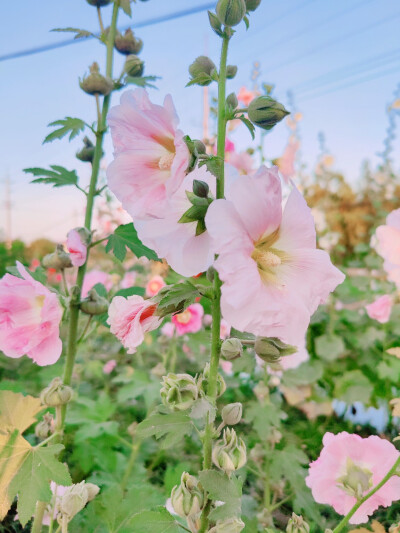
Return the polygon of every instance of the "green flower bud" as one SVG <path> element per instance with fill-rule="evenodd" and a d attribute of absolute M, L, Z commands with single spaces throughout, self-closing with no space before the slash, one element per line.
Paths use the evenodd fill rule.
<path fill-rule="evenodd" d="M 81 301 L 80 306 L 80 310 L 84 313 L 90 315 L 100 315 L 106 313 L 108 309 L 109 305 L 108 300 L 98 294 L 96 290 L 93 288 L 88 291 L 88 295 Z"/>
<path fill-rule="evenodd" d="M 198 154 L 206 154 L 206 147 L 204 143 L 200 140 L 196 140 L 196 138 L 193 142 Z"/>
<path fill-rule="evenodd" d="M 61 244 L 57 244 L 55 252 L 48 254 L 43 258 L 42 263 L 45 268 L 53 268 L 57 270 L 62 270 L 66 268 L 69 268 L 73 266 L 70 257 L 70 255 L 66 252 Z"/>
<path fill-rule="evenodd" d="M 81 161 L 86 162 L 92 162 L 94 157 L 95 147 L 88 137 L 85 136 L 83 140 L 84 146 L 83 148 L 76 153 L 76 157 Z"/>
<path fill-rule="evenodd" d="M 197 196 L 201 198 L 207 198 L 209 193 L 209 187 L 207 183 L 203 181 L 199 180 L 193 180 L 193 193 Z"/>
<path fill-rule="evenodd" d="M 245 525 L 241 519 L 237 517 L 227 519 L 223 520 L 217 520 L 216 525 L 209 530 L 209 533 L 240 533 L 244 529 Z"/>
<path fill-rule="evenodd" d="M 61 405 L 64 405 L 70 402 L 73 396 L 73 392 L 72 388 L 68 386 L 63 384 L 61 378 L 57 377 L 51 381 L 50 385 L 43 390 L 40 395 L 41 403 L 49 407 L 57 407 Z"/>
<path fill-rule="evenodd" d="M 296 353 L 297 349 L 296 347 L 283 343 L 281 340 L 275 337 L 256 337 L 255 344 L 254 348 L 256 353 L 260 358 L 269 363 L 275 363 L 279 362 L 282 356 L 290 355 Z"/>
<path fill-rule="evenodd" d="M 35 434 L 39 439 L 43 440 L 47 438 L 52 431 L 52 430 L 54 426 L 54 422 L 53 415 L 48 412 L 43 415 L 43 419 L 36 424 L 35 429 Z"/>
<path fill-rule="evenodd" d="M 213 449 L 212 454 L 212 458 L 215 465 L 229 475 L 234 471 L 239 469 L 245 465 L 247 460 L 246 453 L 246 447 L 242 439 L 238 437 L 234 429 L 228 428 L 224 430 L 222 439 L 218 440 Z"/>
<path fill-rule="evenodd" d="M 239 401 L 235 403 L 231 403 L 223 407 L 222 412 L 222 419 L 225 424 L 230 426 L 238 424 L 241 420 L 242 416 L 242 409 L 243 411 L 242 405 Z"/>
<path fill-rule="evenodd" d="M 292 513 L 292 515 L 288 522 L 286 530 L 286 533 L 309 533 L 310 529 L 310 527 L 307 522 L 305 522 L 302 516 L 299 516 L 294 513 Z"/>
<path fill-rule="evenodd" d="M 349 456 L 346 463 L 346 471 L 344 475 L 337 479 L 337 482 L 345 492 L 358 499 L 359 499 L 372 487 L 373 483 L 372 479 L 373 473 L 367 468 L 355 464 Z"/>
<path fill-rule="evenodd" d="M 290 113 L 285 108 L 285 107 L 269 96 L 265 95 L 256 98 L 251 101 L 248 107 L 248 117 L 253 124 L 263 129 L 267 130 L 271 129 L 286 116 Z"/>
<path fill-rule="evenodd" d="M 205 73 L 207 76 L 211 76 L 212 72 L 216 71 L 216 67 L 214 63 L 211 59 L 206 56 L 198 56 L 195 60 L 189 67 L 189 72 L 192 78 L 197 78 Z M 198 85 L 206 86 L 210 84 L 212 80 L 206 80 Z"/>
<path fill-rule="evenodd" d="M 214 267 L 211 265 L 208 269 L 206 273 L 206 278 L 207 276 L 208 281 L 213 282 L 214 280 L 216 271 Z"/>
<path fill-rule="evenodd" d="M 219 0 L 216 7 L 216 13 L 218 18 L 221 23 L 227 26 L 232 27 L 238 25 L 243 19 L 246 13 L 246 5 L 245 0 Z"/>
<path fill-rule="evenodd" d="M 79 81 L 80 86 L 85 93 L 92 95 L 108 95 L 112 90 L 114 86 L 113 82 L 111 79 L 100 74 L 98 65 L 95 61 L 90 68 L 90 74 Z"/>
<path fill-rule="evenodd" d="M 140 77 L 143 75 L 144 71 L 144 63 L 138 56 L 131 54 L 126 57 L 125 65 L 124 66 L 124 70 L 129 76 L 134 77 Z"/>
<path fill-rule="evenodd" d="M 227 79 L 232 79 L 236 76 L 238 68 L 237 66 L 231 65 L 227 65 L 226 74 Z"/>
<path fill-rule="evenodd" d="M 254 11 L 258 8 L 261 3 L 261 0 L 245 0 L 246 6 L 246 10 L 250 12 L 250 11 Z"/>
<path fill-rule="evenodd" d="M 169 373 L 168 375 L 163 377 L 162 385 L 163 385 L 160 392 L 162 401 L 164 405 L 175 411 L 180 411 L 189 409 L 198 398 L 199 394 L 198 385 L 195 378 L 187 374 L 179 374 Z"/>
<path fill-rule="evenodd" d="M 243 354 L 243 347 L 240 339 L 236 338 L 230 338 L 223 341 L 221 348 L 221 354 L 223 358 L 229 361 L 233 360 L 242 356 Z"/>
<path fill-rule="evenodd" d="M 238 106 L 238 101 L 237 97 L 235 93 L 230 93 L 232 94 L 229 94 L 226 100 L 226 102 L 231 108 L 236 109 Z"/>
<path fill-rule="evenodd" d="M 98 486 L 93 484 L 83 481 L 79 483 L 69 486 L 60 499 L 59 507 L 59 511 L 64 518 L 65 516 L 69 522 L 75 515 L 81 511 L 89 501 L 93 500 L 100 490 Z"/>
<path fill-rule="evenodd" d="M 115 48 L 122 54 L 126 55 L 133 54 L 137 54 L 141 51 L 143 46 L 143 42 L 141 39 L 137 39 L 134 35 L 133 31 L 131 29 L 127 29 L 123 35 L 117 31 L 115 38 Z"/>
<path fill-rule="evenodd" d="M 206 396 L 208 393 L 208 389 L 210 370 L 210 363 L 207 363 L 202 374 L 199 379 L 199 386 Z M 225 392 L 226 388 L 226 384 L 222 376 L 218 372 L 217 377 L 217 389 L 216 393 L 217 397 L 221 396 Z"/>
<path fill-rule="evenodd" d="M 86 0 L 88 4 L 89 4 L 96 7 L 103 7 L 109 4 L 113 0 Z"/>
<path fill-rule="evenodd" d="M 180 517 L 185 518 L 198 514 L 203 509 L 204 503 L 204 491 L 201 485 L 195 477 L 186 472 L 182 472 L 180 485 L 174 486 L 171 493 L 171 504 L 175 511 Z"/>

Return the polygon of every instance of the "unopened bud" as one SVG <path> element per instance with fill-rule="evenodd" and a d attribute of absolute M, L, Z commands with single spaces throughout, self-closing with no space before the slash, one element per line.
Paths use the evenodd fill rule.
<path fill-rule="evenodd" d="M 96 290 L 93 288 L 88 291 L 87 297 L 82 300 L 80 304 L 80 310 L 84 313 L 90 315 L 100 315 L 106 313 L 108 309 L 109 305 L 108 300 L 98 294 Z"/>
<path fill-rule="evenodd" d="M 86 0 L 88 4 L 89 4 L 96 7 L 102 7 L 108 5 L 113 0 Z"/>
<path fill-rule="evenodd" d="M 203 181 L 194 179 L 196 180 L 193 180 L 193 193 L 197 196 L 201 198 L 207 198 L 208 196 L 209 191 L 209 187 L 207 183 Z"/>
<path fill-rule="evenodd" d="M 160 378 L 165 375 L 167 371 L 163 363 L 161 362 L 159 362 L 158 364 L 151 369 L 151 374 L 159 378 Z"/>
<path fill-rule="evenodd" d="M 245 0 L 246 6 L 246 10 L 250 12 L 250 11 L 254 11 L 258 8 L 261 3 L 261 0 Z"/>
<path fill-rule="evenodd" d="M 81 161 L 86 162 L 92 162 L 94 157 L 95 147 L 88 137 L 85 136 L 83 140 L 84 145 L 83 148 L 76 153 L 76 157 Z"/>
<path fill-rule="evenodd" d="M 254 348 L 257 355 L 266 362 L 271 363 L 278 363 L 281 357 L 294 354 L 298 349 L 294 346 L 286 344 L 276 337 L 256 337 Z"/>
<path fill-rule="evenodd" d="M 253 124 L 263 129 L 267 130 L 271 129 L 286 116 L 290 113 L 284 108 L 284 106 L 269 96 L 264 95 L 256 98 L 251 101 L 248 107 L 248 117 Z"/>
<path fill-rule="evenodd" d="M 209 533 L 240 533 L 244 529 L 245 525 L 241 519 L 237 517 L 227 519 L 223 520 L 217 520 L 216 525 L 209 530 Z"/>
<path fill-rule="evenodd" d="M 226 71 L 226 75 L 227 79 L 232 79 L 236 76 L 238 68 L 237 66 L 233 65 L 227 65 Z"/>
<path fill-rule="evenodd" d="M 81 511 L 89 501 L 93 500 L 100 490 L 98 486 L 93 484 L 83 481 L 81 482 L 67 487 L 60 499 L 59 508 L 61 515 L 66 517 L 69 522 L 75 515 Z"/>
<path fill-rule="evenodd" d="M 137 54 L 141 51 L 143 46 L 143 42 L 141 39 L 137 39 L 134 35 L 133 31 L 131 29 L 127 29 L 123 35 L 117 31 L 115 38 L 115 48 L 122 54 L 126 55 L 133 54 Z"/>
<path fill-rule="evenodd" d="M 189 73 L 193 79 L 197 78 L 202 75 L 211 76 L 214 70 L 216 72 L 216 67 L 214 63 L 211 59 L 206 56 L 198 56 L 195 60 L 189 67 Z M 212 80 L 205 78 L 205 80 L 197 83 L 200 85 L 205 86 L 210 84 Z"/>
<path fill-rule="evenodd" d="M 131 54 L 126 57 L 125 65 L 124 66 L 124 70 L 129 76 L 134 77 L 140 77 L 143 75 L 144 71 L 144 62 L 137 56 L 133 54 Z"/>
<path fill-rule="evenodd" d="M 43 440 L 47 438 L 52 431 L 54 425 L 54 421 L 53 416 L 51 413 L 45 413 L 42 420 L 37 423 L 35 427 L 35 434 L 39 439 Z"/>
<path fill-rule="evenodd" d="M 108 95 L 112 90 L 114 85 L 111 79 L 100 74 L 98 65 L 95 61 L 90 68 L 90 74 L 82 79 L 79 83 L 82 90 L 88 94 L 93 95 Z"/>
<path fill-rule="evenodd" d="M 238 437 L 234 429 L 228 428 L 224 430 L 222 439 L 218 440 L 213 449 L 212 454 L 212 458 L 215 465 L 222 470 L 229 474 L 239 469 L 245 465 L 247 460 L 246 451 L 246 447 L 242 439 Z"/>
<path fill-rule="evenodd" d="M 232 94 L 229 94 L 226 100 L 227 103 L 231 108 L 236 109 L 238 106 L 238 101 L 237 97 L 235 93 L 230 93 Z"/>
<path fill-rule="evenodd" d="M 69 403 L 71 400 L 73 395 L 73 391 L 71 387 L 63 384 L 61 378 L 57 377 L 51 381 L 50 385 L 43 390 L 40 395 L 41 403 L 49 407 L 55 407 Z"/>
<path fill-rule="evenodd" d="M 171 504 L 175 511 L 180 517 L 185 518 L 198 514 L 203 509 L 204 503 L 204 491 L 201 485 L 195 477 L 186 472 L 182 472 L 181 481 L 179 485 L 174 486 L 171 493 Z"/>
<path fill-rule="evenodd" d="M 210 368 L 210 363 L 207 363 L 202 374 L 199 379 L 199 386 L 203 392 L 207 395 L 209 386 Z M 226 390 L 226 384 L 224 379 L 221 374 L 217 373 L 216 394 L 217 397 L 221 396 Z"/>
<path fill-rule="evenodd" d="M 56 270 L 62 270 L 66 268 L 69 268 L 73 266 L 70 257 L 70 255 L 66 252 L 61 244 L 57 244 L 55 252 L 48 254 L 43 258 L 42 263 L 45 268 L 52 268 Z"/>
<path fill-rule="evenodd" d="M 221 348 L 221 354 L 223 358 L 229 361 L 233 360 L 242 356 L 243 354 L 243 347 L 240 339 L 236 338 L 230 338 L 223 341 Z"/>
<path fill-rule="evenodd" d="M 222 419 L 225 424 L 230 426 L 238 424 L 241 420 L 242 416 L 242 409 L 243 411 L 242 404 L 239 402 L 233 403 L 227 405 L 223 407 L 221 415 L 222 415 Z"/>
<path fill-rule="evenodd" d="M 216 270 L 215 270 L 214 266 L 211 265 L 208 269 L 206 273 L 206 278 L 207 276 L 208 281 L 213 282 L 215 277 Z M 212 319 L 209 324 L 207 325 L 211 325 Z"/>
<path fill-rule="evenodd" d="M 307 522 L 306 523 L 301 515 L 299 516 L 294 513 L 292 513 L 292 515 L 288 522 L 286 530 L 286 533 L 309 533 L 310 529 L 310 527 Z"/>
<path fill-rule="evenodd" d="M 197 151 L 198 154 L 206 154 L 206 147 L 204 143 L 200 140 L 194 139 L 193 142 Z"/>
<path fill-rule="evenodd" d="M 188 374 L 179 374 L 169 373 L 168 375 L 163 377 L 162 386 L 160 393 L 163 404 L 171 409 L 175 411 L 180 411 L 189 409 L 198 398 L 199 394 L 198 384 L 194 378 Z"/>
<path fill-rule="evenodd" d="M 216 8 L 216 13 L 218 18 L 221 23 L 227 26 L 232 27 L 238 25 L 243 19 L 246 13 L 246 7 L 245 0 L 218 0 Z"/>

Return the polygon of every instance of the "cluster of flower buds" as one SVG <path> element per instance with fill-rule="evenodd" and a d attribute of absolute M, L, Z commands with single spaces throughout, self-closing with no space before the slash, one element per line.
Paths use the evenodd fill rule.
<path fill-rule="evenodd" d="M 200 389 L 206 397 L 208 394 L 208 388 L 210 372 L 210 363 L 207 363 L 202 374 L 199 378 L 199 385 Z M 217 385 L 216 396 L 219 397 L 225 392 L 226 388 L 226 384 L 221 374 L 217 373 Z"/>
<path fill-rule="evenodd" d="M 268 363 L 278 363 L 283 356 L 287 356 L 296 353 L 297 349 L 295 346 L 290 345 L 286 344 L 276 337 L 256 337 L 254 348 L 257 355 L 263 360 Z"/>
<path fill-rule="evenodd" d="M 243 355 L 243 349 L 242 342 L 237 338 L 230 338 L 223 341 L 221 348 L 221 355 L 226 361 L 231 361 L 240 357 Z"/>
<path fill-rule="evenodd" d="M 109 304 L 107 299 L 99 295 L 97 291 L 93 288 L 88 291 L 88 296 L 81 300 L 80 306 L 80 310 L 84 313 L 90 315 L 100 315 L 106 313 L 108 309 Z"/>
<path fill-rule="evenodd" d="M 310 527 L 307 522 L 306 523 L 301 515 L 299 516 L 294 513 L 292 513 L 292 515 L 288 522 L 286 530 L 286 533 L 309 533 L 310 529 Z"/>
<path fill-rule="evenodd" d="M 245 444 L 242 439 L 238 437 L 234 429 L 226 428 L 223 433 L 223 438 L 217 441 L 213 448 L 212 454 L 212 458 L 215 465 L 229 475 L 233 472 L 243 467 L 246 463 L 247 457 Z"/>
<path fill-rule="evenodd" d="M 224 424 L 230 426 L 238 424 L 241 420 L 242 416 L 242 410 L 243 410 L 241 402 L 232 403 L 227 405 L 223 407 L 221 414 Z"/>
<path fill-rule="evenodd" d="M 185 518 L 196 516 L 200 513 L 204 506 L 205 501 L 203 489 L 197 478 L 184 471 L 181 477 L 181 481 L 179 485 L 174 486 L 171 493 L 171 503 L 174 510 L 180 517 Z"/>
<path fill-rule="evenodd" d="M 248 107 L 248 119 L 256 126 L 266 130 L 270 130 L 278 123 L 290 113 L 285 108 L 285 107 L 270 96 L 268 94 L 254 98 L 250 103 Z"/>
<path fill-rule="evenodd" d="M 216 7 L 216 14 L 220 23 L 224 25 L 229 27 L 233 27 L 237 25 L 242 21 L 246 14 L 246 4 L 245 0 L 219 0 Z"/>
<path fill-rule="evenodd" d="M 188 374 L 178 374 L 170 373 L 163 377 L 162 386 L 160 393 L 163 404 L 174 411 L 181 411 L 189 409 L 198 398 L 199 396 L 199 388 L 197 379 Z"/>
<path fill-rule="evenodd" d="M 57 518 L 60 524 L 64 522 L 68 522 L 85 507 L 87 503 L 94 499 L 99 492 L 99 487 L 95 484 L 83 482 L 69 486 L 61 497 L 59 504 L 59 514 Z"/>
<path fill-rule="evenodd" d="M 88 94 L 93 95 L 105 96 L 109 94 L 113 90 L 114 84 L 112 80 L 108 77 L 102 75 L 99 70 L 99 66 L 95 61 L 89 68 L 90 72 L 89 75 L 83 77 L 83 79 L 79 81 L 81 89 Z"/>
<path fill-rule="evenodd" d="M 66 404 L 70 402 L 73 396 L 73 392 L 72 388 L 68 386 L 63 384 L 61 378 L 57 377 L 51 381 L 50 385 L 43 390 L 40 395 L 40 399 L 43 404 L 49 407 L 58 407 Z"/>
<path fill-rule="evenodd" d="M 53 430 L 54 428 L 54 419 L 52 414 L 48 412 L 43 415 L 43 419 L 36 424 L 35 429 L 35 434 L 38 438 L 42 440 L 46 439 Z"/>
<path fill-rule="evenodd" d="M 70 255 L 66 252 L 61 244 L 57 244 L 55 252 L 45 255 L 42 261 L 44 268 L 52 268 L 56 270 L 62 270 L 66 268 L 69 268 L 73 266 L 71 260 Z"/>
<path fill-rule="evenodd" d="M 233 517 L 231 518 L 217 521 L 215 526 L 210 529 L 208 533 L 240 533 L 244 529 L 245 525 L 241 519 L 237 517 Z"/>

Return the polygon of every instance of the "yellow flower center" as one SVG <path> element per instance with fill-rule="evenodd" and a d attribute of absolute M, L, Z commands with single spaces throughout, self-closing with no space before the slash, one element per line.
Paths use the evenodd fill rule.
<path fill-rule="evenodd" d="M 189 310 L 185 310 L 185 311 L 176 315 L 176 319 L 179 323 L 183 324 L 187 324 L 191 319 L 191 313 Z"/>
<path fill-rule="evenodd" d="M 45 295 L 37 295 L 35 298 L 35 304 L 37 308 L 42 309 L 42 308 L 44 305 L 45 299 Z"/>
<path fill-rule="evenodd" d="M 279 228 L 270 235 L 261 237 L 258 241 L 254 243 L 254 249 L 251 255 L 252 258 L 257 264 L 260 276 L 265 285 L 270 285 L 272 284 L 282 289 L 283 285 L 278 278 L 278 268 L 288 260 L 288 255 L 282 251 L 277 249 L 273 246 L 279 238 Z"/>
<path fill-rule="evenodd" d="M 169 153 L 164 155 L 159 159 L 158 165 L 161 171 L 162 170 L 170 170 L 172 166 L 175 154 L 173 153 Z"/>

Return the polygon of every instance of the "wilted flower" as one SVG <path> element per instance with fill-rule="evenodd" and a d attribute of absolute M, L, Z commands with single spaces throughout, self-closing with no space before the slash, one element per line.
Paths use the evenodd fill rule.
<path fill-rule="evenodd" d="M 179 485 L 174 486 L 171 493 L 171 504 L 177 515 L 183 518 L 190 516 L 197 515 L 202 510 L 204 503 L 204 491 L 201 485 L 195 477 L 186 472 L 182 472 L 181 481 Z"/>
<path fill-rule="evenodd" d="M 115 38 L 115 47 L 120 53 L 125 55 L 134 54 L 138 54 L 142 50 L 143 44 L 143 40 L 136 38 L 132 30 L 128 28 L 123 35 L 117 31 Z"/>
<path fill-rule="evenodd" d="M 163 377 L 162 388 L 160 392 L 162 401 L 168 407 L 173 410 L 180 411 L 189 409 L 197 399 L 199 395 L 197 380 L 188 374 L 179 374 L 169 373 L 168 375 Z"/>
<path fill-rule="evenodd" d="M 70 402 L 73 396 L 73 392 L 72 388 L 68 386 L 63 384 L 61 378 L 57 377 L 51 381 L 49 386 L 42 390 L 40 396 L 41 402 L 45 405 L 49 407 L 57 407 L 61 405 L 64 405 Z"/>
<path fill-rule="evenodd" d="M 242 439 L 238 437 L 234 429 L 226 428 L 223 433 L 223 438 L 217 441 L 213 448 L 212 455 L 213 463 L 219 468 L 227 473 L 228 475 L 234 471 L 239 469 L 245 465 L 247 460 L 246 451 L 246 447 Z"/>
<path fill-rule="evenodd" d="M 114 85 L 112 79 L 102 75 L 99 70 L 99 66 L 95 61 L 91 66 L 89 75 L 85 76 L 79 83 L 82 90 L 88 94 L 93 95 L 100 95 L 104 96 L 109 94 L 112 90 Z"/>

